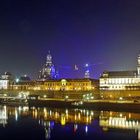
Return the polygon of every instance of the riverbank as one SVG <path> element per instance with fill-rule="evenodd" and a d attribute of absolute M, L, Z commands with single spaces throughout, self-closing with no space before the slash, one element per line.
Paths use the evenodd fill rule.
<path fill-rule="evenodd" d="M 28 104 L 27 100 L 23 99 L 13 99 L 15 98 L 6 99 L 0 98 L 0 104 L 2 105 L 15 106 L 27 106 Z"/>
<path fill-rule="evenodd" d="M 93 101 L 88 102 L 90 101 L 84 101 L 84 102 L 76 100 L 71 101 L 67 101 L 61 100 L 49 99 L 51 100 L 28 100 L 28 104 L 31 108 L 32 106 L 39 107 L 55 107 L 70 108 L 74 108 L 91 109 L 96 110 L 113 111 L 130 112 L 136 112 L 140 113 L 140 103 L 126 102 L 112 102 L 102 101 L 100 100 L 92 102 Z"/>

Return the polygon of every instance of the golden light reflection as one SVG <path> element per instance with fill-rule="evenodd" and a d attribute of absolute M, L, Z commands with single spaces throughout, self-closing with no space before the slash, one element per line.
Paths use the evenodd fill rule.
<path fill-rule="evenodd" d="M 131 117 L 131 113 L 129 113 L 129 120 Z"/>
<path fill-rule="evenodd" d="M 86 122 L 88 123 L 89 122 L 89 118 L 87 116 L 86 118 Z"/>
<path fill-rule="evenodd" d="M 38 121 L 40 125 L 46 126 L 46 122 L 49 122 L 53 120 L 55 123 L 59 123 L 62 125 L 66 125 L 66 123 L 82 124 L 88 125 L 91 124 L 93 120 L 99 118 L 99 124 L 103 129 L 103 130 L 111 128 L 131 129 L 138 130 L 140 125 L 140 121 L 139 123 L 140 118 L 140 114 L 136 113 L 127 113 L 121 112 L 123 113 L 116 112 L 102 111 L 97 113 L 93 111 L 78 109 L 72 110 L 74 109 L 58 109 L 40 108 L 36 108 L 34 107 L 29 109 L 28 107 L 23 107 L 19 106 L 21 107 L 14 107 L 16 108 L 5 107 L 6 112 L 5 110 L 6 117 L 13 116 L 18 122 L 18 118 L 21 114 L 22 116 L 31 115 L 34 119 L 38 119 L 40 121 Z M 74 126 L 74 129 L 78 128 L 76 127 L 78 126 Z M 96 118 L 93 117 L 95 116 Z"/>
<path fill-rule="evenodd" d="M 75 122 L 77 120 L 77 116 L 76 113 L 74 119 L 75 117 Z"/>
<path fill-rule="evenodd" d="M 38 116 L 38 112 L 37 109 L 35 109 L 34 113 L 34 117 L 36 120 Z"/>
<path fill-rule="evenodd" d="M 63 114 L 61 114 L 61 125 L 65 125 L 66 123 L 65 115 Z"/>
<path fill-rule="evenodd" d="M 59 117 L 59 113 L 57 112 L 55 112 L 55 118 L 57 119 Z"/>
<path fill-rule="evenodd" d="M 78 114 L 78 118 L 80 121 L 81 117 L 81 114 L 79 112 Z"/>

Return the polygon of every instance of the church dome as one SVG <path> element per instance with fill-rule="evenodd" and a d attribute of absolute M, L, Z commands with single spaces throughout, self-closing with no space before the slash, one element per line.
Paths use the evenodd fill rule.
<path fill-rule="evenodd" d="M 55 68 L 52 62 L 52 57 L 50 53 L 50 51 L 49 51 L 46 57 L 46 61 L 45 65 L 44 65 L 42 70 L 40 72 L 39 79 L 47 80 L 48 79 L 54 79 L 55 77 Z"/>

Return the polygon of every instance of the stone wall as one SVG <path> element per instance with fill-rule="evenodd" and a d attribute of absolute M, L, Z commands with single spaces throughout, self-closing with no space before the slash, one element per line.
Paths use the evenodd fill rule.
<path fill-rule="evenodd" d="M 140 98 L 140 90 L 133 90 L 135 91 L 127 90 L 112 90 L 106 91 L 108 90 L 104 91 L 106 90 L 101 90 L 100 92 L 100 96 L 103 98 L 115 99 L 119 99 L 121 97 L 131 99 Z"/>

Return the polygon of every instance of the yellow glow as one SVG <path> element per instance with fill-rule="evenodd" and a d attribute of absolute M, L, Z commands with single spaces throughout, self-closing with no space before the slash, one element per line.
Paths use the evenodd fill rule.
<path fill-rule="evenodd" d="M 131 113 L 128 114 L 129 120 L 131 117 Z"/>
<path fill-rule="evenodd" d="M 37 110 L 35 110 L 34 115 L 35 119 L 37 119 L 38 114 Z"/>
<path fill-rule="evenodd" d="M 86 122 L 88 123 L 89 122 L 89 118 L 87 116 L 86 118 Z"/>
<path fill-rule="evenodd" d="M 58 118 L 58 112 L 55 112 L 55 118 Z"/>
<path fill-rule="evenodd" d="M 75 122 L 77 119 L 77 115 L 75 113 Z"/>
<path fill-rule="evenodd" d="M 66 123 L 65 115 L 63 113 L 61 116 L 61 125 L 65 125 Z"/>
<path fill-rule="evenodd" d="M 81 114 L 79 112 L 78 114 L 78 118 L 80 121 L 81 117 Z"/>

